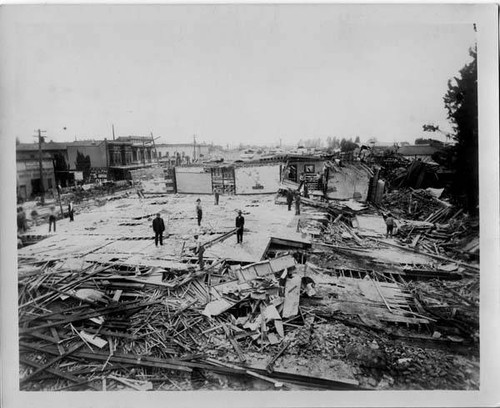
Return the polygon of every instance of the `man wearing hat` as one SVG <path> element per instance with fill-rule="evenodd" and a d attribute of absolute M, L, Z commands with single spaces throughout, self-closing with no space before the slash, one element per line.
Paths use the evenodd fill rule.
<path fill-rule="evenodd" d="M 238 211 L 238 215 L 236 218 L 236 223 L 237 233 L 236 231 L 237 239 L 237 243 L 242 243 L 243 237 L 243 233 L 244 225 L 245 221 L 243 216 L 242 215 L 242 211 L 240 210 Z"/>
<path fill-rule="evenodd" d="M 157 248 L 158 244 L 158 240 L 161 246 L 162 244 L 163 246 L 163 232 L 165 231 L 165 227 L 163 219 L 161 217 L 160 213 L 157 213 L 156 217 L 153 221 L 153 222 L 152 226 L 155 233 L 155 245 Z"/>
<path fill-rule="evenodd" d="M 202 215 L 202 211 L 201 200 L 199 197 L 196 201 L 196 209 L 198 225 L 199 226 L 201 225 Z"/>

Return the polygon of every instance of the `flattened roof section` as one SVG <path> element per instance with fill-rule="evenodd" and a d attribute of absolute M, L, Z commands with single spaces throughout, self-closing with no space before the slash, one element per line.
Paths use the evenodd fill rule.
<path fill-rule="evenodd" d="M 403 146 L 399 148 L 398 153 L 404 156 L 430 156 L 442 148 L 429 145 L 409 145 L 407 146 Z"/>

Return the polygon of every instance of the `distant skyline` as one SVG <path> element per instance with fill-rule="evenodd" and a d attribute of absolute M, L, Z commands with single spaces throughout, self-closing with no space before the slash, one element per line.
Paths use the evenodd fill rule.
<path fill-rule="evenodd" d="M 423 12 L 414 6 L 278 5 L 237 5 L 73 6 L 11 6 L 4 10 L 4 29 L 7 34 L 6 82 L 5 131 L 24 142 L 34 142 L 35 129 L 42 128 L 50 141 L 111 138 L 114 123 L 116 136 L 138 135 L 159 137 L 158 143 L 188 143 L 196 134 L 197 141 L 223 145 L 254 144 L 296 144 L 302 139 L 336 137 L 366 140 L 372 138 L 385 142 L 412 142 L 419 137 L 446 140 L 442 134 L 422 132 L 422 124 L 435 124 L 445 131 L 451 131 L 443 101 L 448 82 L 470 60 L 469 50 L 476 42 L 472 21 L 467 21 L 467 7 L 460 11 L 449 6 L 450 19 L 436 21 L 430 6 Z"/>

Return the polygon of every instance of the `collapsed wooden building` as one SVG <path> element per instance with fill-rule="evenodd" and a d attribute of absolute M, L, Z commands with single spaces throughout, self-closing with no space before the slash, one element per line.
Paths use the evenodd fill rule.
<path fill-rule="evenodd" d="M 24 235 L 34 243 L 18 250 L 19 282 L 20 387 L 24 390 L 61 390 L 326 389 L 477 389 L 479 272 L 472 219 L 423 191 L 411 191 L 413 206 L 398 198 L 373 205 L 367 202 L 371 173 L 362 167 L 316 160 L 313 173 L 324 167 L 330 173 L 324 186 L 325 197 L 303 197 L 300 215 L 286 209 L 284 196 L 275 193 L 295 182 L 282 176 L 293 160 L 283 164 L 247 164 L 231 167 L 177 166 L 175 173 L 177 194 L 164 190 L 164 172 L 136 174 L 147 194 L 141 198 L 126 191 L 79 204 L 75 222 L 59 221 L 57 234 L 46 234 L 46 224 L 35 225 Z M 158 211 L 163 215 L 167 228 L 163 247 L 153 246 L 151 220 Z M 397 214 L 400 225 L 398 239 L 387 239 L 381 214 L 389 209 Z M 246 218 L 244 244 L 235 243 L 234 217 L 240 209 Z M 200 235 L 205 248 L 205 269 L 200 271 L 193 235 Z M 204 217 L 201 227 L 196 226 L 193 192 L 202 198 Z M 219 206 L 195 189 L 201 187 L 211 194 L 215 185 L 223 191 Z M 304 158 L 296 161 L 298 172 L 314 163 Z"/>

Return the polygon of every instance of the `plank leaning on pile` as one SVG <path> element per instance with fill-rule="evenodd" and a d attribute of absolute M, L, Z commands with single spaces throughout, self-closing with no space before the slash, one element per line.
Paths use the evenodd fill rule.
<path fill-rule="evenodd" d="M 200 270 L 204 270 L 204 263 L 203 256 L 205 249 L 203 245 L 202 245 L 198 235 L 196 235 L 198 234 L 194 235 L 196 245 L 195 250 L 195 254 L 199 255 L 198 256 L 198 260 L 200 268 Z"/>

